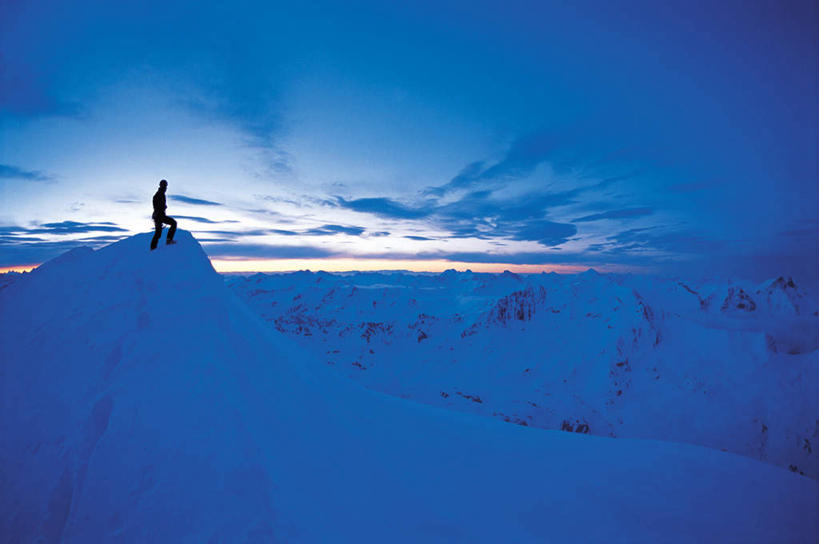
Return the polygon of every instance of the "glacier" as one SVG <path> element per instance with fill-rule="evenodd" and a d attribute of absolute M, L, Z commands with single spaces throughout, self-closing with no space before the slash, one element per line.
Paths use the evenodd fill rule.
<path fill-rule="evenodd" d="M 461 292 L 452 312 L 462 314 L 456 328 L 447 319 L 414 316 L 409 340 L 437 352 L 436 338 L 455 330 L 468 345 L 453 365 L 472 365 L 471 372 L 442 372 L 430 358 L 402 371 L 392 368 L 372 384 L 348 378 L 350 368 L 364 375 L 391 361 L 383 356 L 368 370 L 331 364 L 319 340 L 276 330 L 276 320 L 242 296 L 249 278 L 223 278 L 214 271 L 201 247 L 188 232 L 178 231 L 178 244 L 147 252 L 150 233 L 133 236 L 98 250 L 76 249 L 26 274 L 9 276 L 0 285 L 0 533 L 7 542 L 271 542 L 384 541 L 639 542 L 674 541 L 809 542 L 819 537 L 819 488 L 815 480 L 746 455 L 649 436 L 655 428 L 625 430 L 615 438 L 599 435 L 591 421 L 589 434 L 510 424 L 499 417 L 399 398 L 446 386 L 453 402 L 489 407 L 504 390 L 499 381 L 537 372 L 544 387 L 563 374 L 546 375 L 550 350 L 563 354 L 553 365 L 572 374 L 570 357 L 596 349 L 595 334 L 618 344 L 621 333 L 639 334 L 635 344 L 621 345 L 635 365 L 661 333 L 660 343 L 679 347 L 692 342 L 685 327 L 650 327 L 648 293 L 641 308 L 633 294 L 619 306 L 625 317 L 605 324 L 605 317 L 573 316 L 576 328 L 556 322 L 533 328 L 533 336 L 510 346 L 510 327 L 532 327 L 533 320 L 574 311 L 572 299 L 552 298 L 553 289 L 522 286 L 512 274 Z M 283 331 L 302 323 L 310 331 L 350 329 L 348 351 L 380 340 L 394 309 L 381 299 L 368 306 L 353 294 L 354 304 L 337 302 L 333 318 L 315 313 L 315 303 L 277 322 Z M 717 338 L 715 360 L 735 352 L 755 354 L 748 373 L 770 364 L 770 355 L 791 351 L 796 369 L 815 363 L 811 343 L 748 326 L 727 335 L 700 318 Z M 625 292 L 594 286 L 610 280 L 592 275 L 554 279 L 606 308 Z M 288 291 L 289 300 L 327 295 L 314 284 L 342 280 L 304 273 L 309 282 Z M 567 388 L 608 394 L 610 382 L 579 372 Z M 377 282 L 403 280 L 373 275 L 374 281 L 339 288 L 340 296 L 354 289 L 380 297 L 386 288 Z M 546 343 L 538 335 L 551 326 L 564 345 Z M 450 302 L 451 288 L 429 290 L 431 296 Z M 648 375 L 632 379 L 629 390 L 637 396 Z M 447 274 L 430 281 L 473 281 L 466 276 Z M 726 407 L 745 391 L 724 391 Z M 582 347 L 567 340 L 590 334 Z M 522 353 L 537 353 L 540 361 L 520 359 Z M 500 368 L 491 363 L 500 357 L 511 363 Z M 666 406 L 690 400 L 682 393 Z M 775 297 L 771 307 L 782 308 L 785 302 Z M 638 413 L 623 407 L 624 420 Z M 660 409 L 649 398 L 646 410 Z M 406 344 L 390 353 L 410 352 Z M 498 386 L 479 390 L 478 382 Z"/>

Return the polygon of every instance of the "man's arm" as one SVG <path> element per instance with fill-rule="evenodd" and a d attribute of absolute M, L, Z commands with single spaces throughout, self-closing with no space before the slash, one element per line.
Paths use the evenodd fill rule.
<path fill-rule="evenodd" d="M 167 207 L 166 202 L 165 195 L 158 191 L 153 198 L 153 207 L 155 213 L 159 213 L 164 215 Z"/>

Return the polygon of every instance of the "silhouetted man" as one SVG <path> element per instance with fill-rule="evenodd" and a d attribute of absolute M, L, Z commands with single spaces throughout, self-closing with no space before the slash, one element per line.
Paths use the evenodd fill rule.
<path fill-rule="evenodd" d="M 155 224 L 155 233 L 152 239 L 150 249 L 152 250 L 156 249 L 159 240 L 161 236 L 163 223 L 170 225 L 166 240 L 166 244 L 173 244 L 177 243 L 173 239 L 177 227 L 177 223 L 173 218 L 169 217 L 165 214 L 166 207 L 166 197 L 165 195 L 168 183 L 164 179 L 159 182 L 159 188 L 153 197 L 153 213 L 152 217 Z"/>

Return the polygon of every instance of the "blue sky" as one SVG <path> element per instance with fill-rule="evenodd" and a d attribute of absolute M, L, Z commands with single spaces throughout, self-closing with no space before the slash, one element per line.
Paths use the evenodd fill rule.
<path fill-rule="evenodd" d="M 251 269 L 261 260 L 308 261 L 318 270 L 336 261 L 353 268 L 411 262 L 432 270 L 453 263 L 595 267 L 667 272 L 710 271 L 757 278 L 784 273 L 811 275 L 817 268 L 817 56 L 819 33 L 816 2 L 414 2 L 410 4 L 355 2 L 276 3 L 272 2 L 26 2 L 0 3 L 0 267 L 39 263 L 79 244 L 97 245 L 152 228 L 150 199 L 160 178 L 169 179 L 169 213 L 198 238 L 214 261 L 243 261 Z"/>

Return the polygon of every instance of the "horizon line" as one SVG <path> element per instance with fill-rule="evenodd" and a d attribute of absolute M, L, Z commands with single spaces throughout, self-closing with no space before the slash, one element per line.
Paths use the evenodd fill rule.
<path fill-rule="evenodd" d="M 207 257 L 215 271 L 221 274 L 228 273 L 248 273 L 271 272 L 282 273 L 303 271 L 344 272 L 379 272 L 394 271 L 439 273 L 452 269 L 459 272 L 500 273 L 507 271 L 515 273 L 550 273 L 571 274 L 583 272 L 591 268 L 601 272 L 622 272 L 629 271 L 631 267 L 612 265 L 597 266 L 561 264 L 518 264 L 498 262 L 494 263 L 436 260 L 329 258 L 273 259 L 224 259 Z M 23 273 L 32 271 L 45 263 L 25 264 L 0 267 L 0 274 L 12 272 Z"/>

